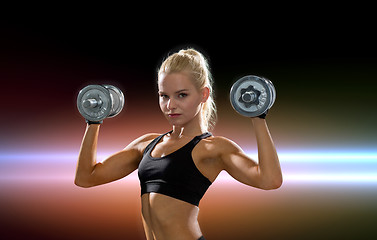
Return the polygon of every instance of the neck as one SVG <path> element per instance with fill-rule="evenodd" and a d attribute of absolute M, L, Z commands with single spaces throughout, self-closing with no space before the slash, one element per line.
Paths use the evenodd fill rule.
<path fill-rule="evenodd" d="M 198 122 L 197 124 L 192 124 L 185 126 L 179 126 L 173 125 L 173 130 L 170 136 L 174 138 L 180 138 L 184 136 L 191 137 L 200 135 L 206 132 L 207 132 L 207 128 Z"/>

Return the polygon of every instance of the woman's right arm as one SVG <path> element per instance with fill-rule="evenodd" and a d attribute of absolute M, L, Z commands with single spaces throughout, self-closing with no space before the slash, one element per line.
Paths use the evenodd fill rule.
<path fill-rule="evenodd" d="M 91 187 L 111 182 L 124 177 L 136 170 L 141 160 L 143 152 L 146 146 L 146 142 L 156 136 L 155 134 L 150 134 L 142 136 L 134 141 L 121 151 L 114 154 L 102 162 L 97 162 L 96 156 L 97 154 L 97 146 L 100 124 L 92 124 L 87 126 L 87 128 L 83 138 L 77 164 L 75 180 L 75 185 L 82 187 Z"/>

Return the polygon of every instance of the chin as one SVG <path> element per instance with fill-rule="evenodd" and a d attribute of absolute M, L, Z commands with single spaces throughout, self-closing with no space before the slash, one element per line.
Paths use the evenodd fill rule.
<path fill-rule="evenodd" d="M 184 127 L 186 124 L 181 121 L 173 120 L 168 120 L 168 121 L 171 126 L 178 127 Z"/>

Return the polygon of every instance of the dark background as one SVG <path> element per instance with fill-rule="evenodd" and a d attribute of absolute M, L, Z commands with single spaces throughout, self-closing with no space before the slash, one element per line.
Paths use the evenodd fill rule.
<path fill-rule="evenodd" d="M 0 120 L 2 130 L 8 137 L 12 128 L 22 132 L 30 132 L 29 123 L 38 123 L 47 127 L 53 121 L 73 121 L 73 115 L 79 120 L 75 104 L 77 92 L 87 84 L 98 83 L 109 83 L 119 86 L 127 96 L 126 109 L 142 111 L 152 102 L 156 103 L 156 69 L 167 55 L 182 48 L 193 47 L 203 52 L 209 60 L 214 78 L 217 99 L 220 119 L 226 119 L 230 110 L 228 95 L 231 85 L 240 77 L 250 74 L 265 76 L 273 81 L 277 90 L 276 115 L 275 119 L 295 127 L 301 132 L 305 132 L 306 125 L 320 121 L 316 130 L 310 133 L 319 143 L 324 136 L 314 136 L 319 132 L 323 133 L 328 130 L 327 125 L 340 136 L 351 125 L 368 141 L 376 141 L 371 129 L 377 113 L 371 109 L 375 101 L 376 57 L 375 35 L 373 31 L 374 16 L 369 13 L 367 6 L 342 5 L 334 8 L 317 6 L 305 7 L 295 10 L 248 9 L 240 10 L 217 11 L 169 11 L 147 13 L 137 8 L 104 7 L 102 12 L 63 7 L 48 11 L 20 11 L 3 18 L 1 22 L 1 36 L 0 75 L 4 91 L 1 96 L 5 116 Z M 359 140 L 351 140 L 351 144 L 360 144 Z M 345 139 L 341 137 L 332 139 L 330 135 L 330 141 Z M 366 124 L 359 124 L 361 118 Z M 4 142 L 3 149 L 8 147 Z M 14 142 L 8 141 L 12 147 Z"/>
<path fill-rule="evenodd" d="M 248 152 L 255 152 L 255 140 L 249 138 L 252 131 L 249 121 L 233 112 L 228 100 L 230 87 L 240 77 L 250 74 L 265 76 L 274 82 L 277 92 L 277 98 L 267 120 L 279 153 L 284 152 L 337 152 L 342 153 L 375 151 L 377 143 L 376 112 L 377 68 L 375 17 L 370 6 L 341 5 L 333 6 L 306 5 L 280 6 L 275 4 L 262 8 L 255 6 L 214 6 L 210 9 L 189 5 L 160 10 L 148 4 L 140 8 L 133 6 L 88 6 L 20 6 L 10 11 L 4 8 L 0 28 L 0 68 L 1 94 L 0 143 L 1 233 L 15 239 L 143 239 L 140 216 L 137 180 L 135 176 L 128 177 L 123 181 L 92 189 L 81 189 L 73 185 L 76 157 L 86 125 L 76 108 L 76 97 L 80 89 L 89 84 L 109 83 L 121 88 L 126 96 L 126 108 L 115 118 L 106 120 L 102 127 L 99 148 L 100 158 L 121 149 L 132 140 L 147 132 L 163 132 L 170 129 L 159 112 L 156 90 L 156 72 L 159 65 L 168 54 L 183 48 L 194 47 L 208 58 L 214 78 L 219 119 L 214 133 L 234 140 Z M 334 239 L 357 238 L 372 234 L 377 213 L 375 183 L 339 183 L 321 181 L 312 183 L 287 181 L 280 190 L 267 192 L 251 189 L 228 180 L 220 179 L 201 203 L 201 223 L 204 235 L 209 239 L 249 239 L 253 236 L 259 239 Z M 361 169 L 373 174 L 376 167 L 373 159 L 345 164 L 340 160 L 328 163 L 321 159 L 312 163 L 311 172 L 332 174 Z M 282 164 L 284 174 L 304 174 L 305 164 L 283 158 Z"/>

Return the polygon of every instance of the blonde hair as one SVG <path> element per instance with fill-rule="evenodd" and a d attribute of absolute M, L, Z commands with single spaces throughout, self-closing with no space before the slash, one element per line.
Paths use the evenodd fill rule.
<path fill-rule="evenodd" d="M 186 71 L 190 73 L 194 84 L 199 91 L 205 87 L 209 87 L 210 93 L 209 97 L 204 104 L 202 110 L 202 117 L 203 121 L 208 131 L 214 128 L 217 119 L 216 106 L 214 100 L 213 80 L 210 71 L 208 63 L 204 56 L 199 52 L 194 49 L 190 48 L 188 49 L 182 50 L 169 56 L 161 65 L 158 71 L 158 77 L 163 73 L 168 74 L 170 73 Z"/>

